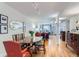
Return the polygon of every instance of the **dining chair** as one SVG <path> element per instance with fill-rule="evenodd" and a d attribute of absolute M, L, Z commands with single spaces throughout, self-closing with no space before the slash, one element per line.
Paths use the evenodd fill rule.
<path fill-rule="evenodd" d="M 19 34 L 14 34 L 16 35 L 12 35 L 13 42 L 14 41 L 19 41 Z"/>
<path fill-rule="evenodd" d="M 4 46 L 8 57 L 30 57 L 31 55 L 30 51 L 26 48 L 25 49 L 21 49 L 21 45 L 17 42 L 11 41 L 3 41 Z"/>
<path fill-rule="evenodd" d="M 46 51 L 45 44 L 45 40 L 41 40 L 37 42 L 36 41 L 35 45 L 38 52 L 43 51 L 45 55 Z"/>

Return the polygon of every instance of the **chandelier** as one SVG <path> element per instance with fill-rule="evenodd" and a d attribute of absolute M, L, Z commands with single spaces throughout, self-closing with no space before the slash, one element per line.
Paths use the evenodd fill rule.
<path fill-rule="evenodd" d="M 33 7 L 34 9 L 36 14 L 39 15 L 40 15 L 39 3 L 40 2 L 33 2 Z"/>

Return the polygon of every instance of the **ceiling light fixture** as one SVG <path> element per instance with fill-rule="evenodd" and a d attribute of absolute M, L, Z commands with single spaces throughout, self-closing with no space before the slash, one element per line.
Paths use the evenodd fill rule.
<path fill-rule="evenodd" d="M 55 18 L 57 17 L 59 13 L 55 13 L 51 15 L 48 17 Z"/>
<path fill-rule="evenodd" d="M 33 2 L 33 7 L 37 15 L 40 15 L 39 4 L 38 2 Z"/>
<path fill-rule="evenodd" d="M 59 18 L 59 20 L 65 20 L 66 18 L 67 17 L 63 17 Z"/>

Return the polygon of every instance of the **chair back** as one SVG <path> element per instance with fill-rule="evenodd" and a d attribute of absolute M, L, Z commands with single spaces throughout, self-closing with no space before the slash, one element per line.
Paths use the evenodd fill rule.
<path fill-rule="evenodd" d="M 21 57 L 22 56 L 21 52 L 21 49 L 20 44 L 12 41 L 4 41 L 3 43 L 8 57 Z"/>
<path fill-rule="evenodd" d="M 24 33 L 20 33 L 22 34 L 18 34 L 12 35 L 13 42 L 14 41 L 24 40 L 25 36 Z"/>
<path fill-rule="evenodd" d="M 19 34 L 14 34 L 16 35 L 12 35 L 13 42 L 14 41 L 19 41 Z"/>

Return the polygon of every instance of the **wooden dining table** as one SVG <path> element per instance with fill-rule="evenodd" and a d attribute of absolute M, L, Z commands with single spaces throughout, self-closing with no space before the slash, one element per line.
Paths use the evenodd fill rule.
<path fill-rule="evenodd" d="M 31 37 L 26 37 L 24 38 L 26 39 L 22 40 L 19 41 L 21 45 L 22 49 L 27 48 L 29 49 L 34 46 L 34 43 L 36 43 L 42 40 L 42 37 L 34 37 L 31 43 Z"/>

